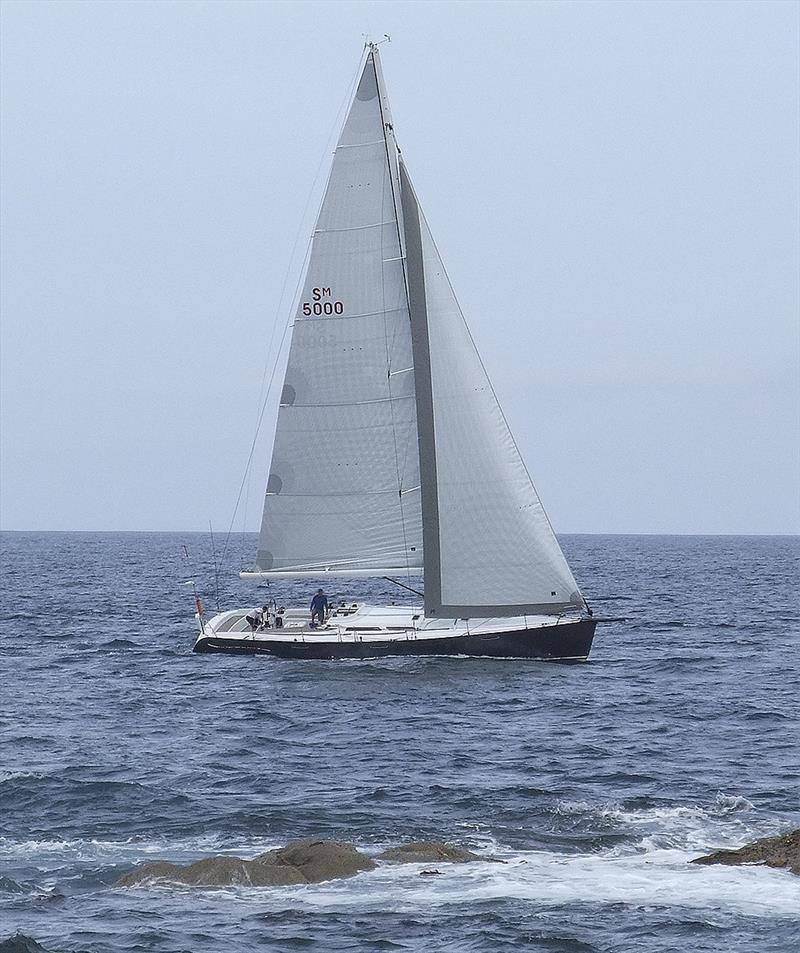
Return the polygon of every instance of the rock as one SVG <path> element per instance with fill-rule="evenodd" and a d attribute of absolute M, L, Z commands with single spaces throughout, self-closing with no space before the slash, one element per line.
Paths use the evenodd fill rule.
<path fill-rule="evenodd" d="M 393 863 L 438 863 L 442 862 L 461 863 L 479 861 L 487 859 L 467 850 L 443 843 L 430 841 L 417 841 L 394 848 L 390 848 L 379 855 L 377 859 Z"/>
<path fill-rule="evenodd" d="M 0 876 L 0 892 L 9 893 L 25 893 L 26 891 L 24 887 L 12 879 L 5 876 Z"/>
<path fill-rule="evenodd" d="M 344 842 L 308 839 L 289 843 L 286 847 L 271 851 L 254 859 L 253 863 L 290 867 L 299 871 L 307 882 L 320 882 L 328 880 L 349 878 L 360 872 L 374 869 L 377 865 L 371 858 L 357 850 L 352 844 Z"/>
<path fill-rule="evenodd" d="M 757 840 L 737 850 L 721 850 L 693 859 L 691 863 L 706 865 L 715 864 L 732 865 L 759 864 L 777 868 L 787 868 L 792 874 L 800 875 L 800 828 L 782 835 Z"/>
<path fill-rule="evenodd" d="M 126 887 L 160 880 L 180 880 L 180 875 L 184 868 L 176 864 L 163 861 L 156 861 L 141 865 L 123 876 L 114 885 Z"/>
<path fill-rule="evenodd" d="M 375 869 L 377 865 L 374 859 L 356 849 L 351 843 L 328 840 L 307 839 L 291 842 L 286 846 L 269 851 L 249 860 L 233 856 L 212 857 L 186 865 L 160 861 L 143 864 L 117 880 L 116 886 L 128 887 L 160 881 L 167 881 L 198 886 L 286 886 L 349 878 L 361 872 Z M 490 860 L 468 850 L 443 843 L 428 841 L 418 841 L 384 851 L 377 859 L 392 863 L 411 863 L 431 865 L 443 863 L 461 863 Z M 442 873 L 433 867 L 420 873 L 426 877 Z"/>
<path fill-rule="evenodd" d="M 220 885 L 245 886 L 251 884 L 251 879 L 249 874 L 250 862 L 234 856 L 219 856 L 205 859 L 191 864 L 184 868 L 180 868 L 180 880 L 184 883 L 200 886 L 215 886 Z"/>
<path fill-rule="evenodd" d="M 15 935 L 0 943 L 0 953 L 48 953 L 41 945 L 31 938 L 19 932 Z"/>
<path fill-rule="evenodd" d="M 257 859 L 251 862 L 250 869 L 251 885 L 256 886 L 287 886 L 299 884 L 304 884 L 309 882 L 302 872 L 296 868 L 287 865 L 285 866 L 260 862 L 256 863 Z"/>
<path fill-rule="evenodd" d="M 358 851 L 352 844 L 325 840 L 298 841 L 248 860 L 233 856 L 221 856 L 209 858 L 184 866 L 162 861 L 145 864 L 131 871 L 117 881 L 116 886 L 132 886 L 163 880 L 199 886 L 284 886 L 348 878 L 362 871 L 375 869 L 376 865 L 372 859 Z"/>

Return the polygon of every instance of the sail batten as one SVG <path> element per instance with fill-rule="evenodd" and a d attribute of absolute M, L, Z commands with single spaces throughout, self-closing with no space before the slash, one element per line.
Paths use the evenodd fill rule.
<path fill-rule="evenodd" d="M 395 220 L 392 219 L 388 221 L 383 221 L 339 228 L 331 228 L 315 229 L 314 234 L 320 234 L 351 231 L 363 229 L 375 228 L 395 224 Z"/>
<path fill-rule="evenodd" d="M 384 139 L 382 138 L 370 142 L 356 143 L 339 143 L 335 149 L 334 153 L 338 152 L 339 150 L 348 149 L 362 148 L 375 145 L 384 145 Z"/>
<path fill-rule="evenodd" d="M 298 407 L 341 407 L 360 406 L 370 404 L 375 404 L 402 400 L 415 399 L 412 393 L 407 395 L 398 395 L 354 401 L 325 402 L 317 403 L 296 403 L 291 406 Z"/>
<path fill-rule="evenodd" d="M 296 569 L 257 571 L 244 571 L 239 574 L 242 579 L 317 579 L 321 577 L 344 578 L 367 578 L 393 576 L 420 576 L 423 571 L 421 565 L 401 566 L 397 566 L 377 567 L 369 569 L 343 569 L 320 567 L 308 569 Z"/>

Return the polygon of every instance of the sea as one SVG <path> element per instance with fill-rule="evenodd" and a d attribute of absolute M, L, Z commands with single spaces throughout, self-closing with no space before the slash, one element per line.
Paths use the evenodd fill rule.
<path fill-rule="evenodd" d="M 692 857 L 800 826 L 798 537 L 564 536 L 561 544 L 600 622 L 589 662 L 569 665 L 531 661 L 440 658 L 329 662 L 195 654 L 194 580 L 209 611 L 264 602 L 307 603 L 314 585 L 293 583 L 259 589 L 236 576 L 255 554 L 255 537 L 180 533 L 4 533 L 0 628 L 0 944 L 19 931 L 51 953 L 219 953 L 223 951 L 550 951 L 554 953 L 704 951 L 793 953 L 800 948 L 800 877 L 770 867 L 691 866 Z M 143 861 L 188 862 L 222 853 L 248 857 L 303 837 L 342 839 L 369 853 L 416 839 L 436 839 L 469 848 L 495 861 L 435 866 L 440 875 L 420 876 L 420 866 L 383 866 L 348 880 L 277 888 L 115 887 L 117 879 Z M 327 590 L 338 599 L 401 603 L 416 597 L 384 581 L 354 580 Z"/>

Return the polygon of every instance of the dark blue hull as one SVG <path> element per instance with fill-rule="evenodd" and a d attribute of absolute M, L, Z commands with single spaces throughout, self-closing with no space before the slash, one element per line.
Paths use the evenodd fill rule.
<path fill-rule="evenodd" d="M 323 642 L 310 638 L 282 641 L 250 640 L 219 635 L 201 636 L 194 647 L 194 652 L 248 655 L 262 654 L 295 659 L 369 659 L 397 656 L 457 656 L 536 659 L 552 661 L 584 661 L 589 655 L 596 625 L 595 620 L 587 619 L 571 623 L 480 635 L 466 635 L 427 639 L 394 639 L 385 641 Z"/>

